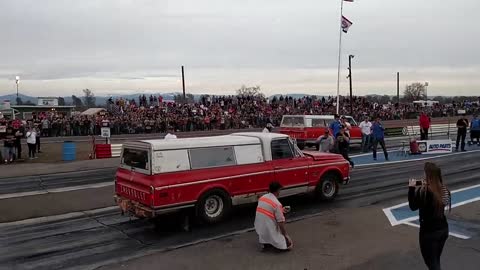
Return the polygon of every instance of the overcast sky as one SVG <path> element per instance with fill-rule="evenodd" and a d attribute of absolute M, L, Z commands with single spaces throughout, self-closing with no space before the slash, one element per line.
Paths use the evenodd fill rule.
<path fill-rule="evenodd" d="M 181 91 L 180 65 L 185 65 L 187 92 L 200 93 L 231 94 L 243 84 L 260 86 L 266 94 L 283 93 L 336 94 L 340 0 L 82 0 L 0 0 L 0 95 L 14 92 L 16 74 L 21 77 L 20 92 L 34 96 L 79 94 L 83 88 L 90 88 L 98 95 L 144 92 Z M 401 72 L 401 87 L 408 83 L 430 81 L 429 95 L 480 95 L 480 54 L 477 49 L 480 43 L 480 29 L 478 21 L 479 0 L 440 1 L 436 0 L 355 0 L 354 4 L 345 1 L 344 15 L 354 23 L 349 32 L 343 36 L 341 93 L 346 94 L 348 90 L 347 72 L 348 54 L 354 54 L 353 69 L 354 91 L 358 94 L 396 94 L 396 71 Z"/>

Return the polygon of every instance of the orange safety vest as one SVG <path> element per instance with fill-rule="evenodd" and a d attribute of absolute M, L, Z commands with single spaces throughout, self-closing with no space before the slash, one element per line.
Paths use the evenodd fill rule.
<path fill-rule="evenodd" d="M 281 222 L 285 220 L 284 216 L 283 215 L 283 206 L 280 204 L 266 197 L 269 194 L 265 195 L 260 198 L 259 199 L 256 211 L 270 218 L 274 221 L 277 222 L 277 220 L 275 216 L 275 209 L 279 209 L 280 212 L 282 216 L 281 217 L 282 220 L 278 220 L 278 222 Z"/>

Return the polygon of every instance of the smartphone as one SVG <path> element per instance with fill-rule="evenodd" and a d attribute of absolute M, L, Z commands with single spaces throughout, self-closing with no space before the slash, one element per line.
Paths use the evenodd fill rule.
<path fill-rule="evenodd" d="M 422 186 L 423 184 L 423 180 L 416 180 L 416 186 Z"/>

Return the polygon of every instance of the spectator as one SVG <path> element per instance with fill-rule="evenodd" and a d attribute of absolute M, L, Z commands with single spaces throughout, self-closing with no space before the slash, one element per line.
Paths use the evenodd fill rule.
<path fill-rule="evenodd" d="M 25 136 L 24 129 L 23 125 L 20 125 L 17 130 L 13 131 L 15 132 L 15 142 L 16 154 L 16 158 L 17 160 L 21 160 L 22 158 L 22 148 L 21 139 Z"/>
<path fill-rule="evenodd" d="M 330 134 L 328 128 L 325 132 L 324 135 L 319 137 L 316 141 L 316 145 L 318 145 L 318 150 L 321 152 L 333 152 L 334 146 L 335 145 L 333 137 Z"/>
<path fill-rule="evenodd" d="M 426 113 L 424 112 L 422 112 L 419 119 L 419 123 L 421 135 L 421 140 L 428 140 L 428 134 L 430 127 L 430 119 Z"/>
<path fill-rule="evenodd" d="M 371 132 L 372 124 L 369 120 L 369 117 L 365 117 L 364 121 L 361 122 L 359 126 L 360 130 L 361 128 L 362 136 L 362 143 L 361 148 L 363 152 L 368 152 L 368 148 L 369 150 L 371 146 L 372 135 L 371 137 L 372 130 Z"/>
<path fill-rule="evenodd" d="M 340 117 L 336 114 L 334 116 L 334 120 L 330 125 L 329 127 L 332 131 L 333 137 L 334 135 L 335 139 L 340 131 L 342 125 L 340 121 Z"/>
<path fill-rule="evenodd" d="M 15 140 L 13 128 L 11 126 L 7 126 L 4 141 L 4 151 L 3 156 L 5 164 L 7 164 L 13 162 L 14 152 L 14 146 Z"/>
<path fill-rule="evenodd" d="M 349 162 L 352 168 L 354 168 L 354 163 L 349 157 L 349 145 L 350 137 L 346 131 L 346 128 L 342 126 L 339 132 L 336 137 L 338 150 L 341 155 Z"/>
<path fill-rule="evenodd" d="M 350 137 L 351 124 L 348 122 L 345 116 L 342 116 L 341 119 L 341 124 L 345 129 L 345 133 Z"/>
<path fill-rule="evenodd" d="M 35 125 L 34 130 L 35 130 L 36 140 L 36 149 L 37 147 L 36 152 L 38 153 L 42 153 L 41 148 L 40 136 L 41 138 L 40 130 L 38 125 Z"/>
<path fill-rule="evenodd" d="M 169 132 L 165 135 L 164 139 L 166 140 L 177 139 L 177 137 L 174 133 L 174 129 L 171 127 L 169 127 Z"/>
<path fill-rule="evenodd" d="M 31 127 L 30 126 L 26 135 L 27 139 L 27 143 L 29 152 L 29 159 L 33 159 L 37 157 L 35 157 L 36 149 L 36 141 L 37 135 L 35 129 Z"/>
<path fill-rule="evenodd" d="M 262 132 L 265 133 L 270 133 L 272 131 L 273 127 L 271 123 L 267 123 L 266 127 L 264 128 Z"/>
<path fill-rule="evenodd" d="M 459 151 L 459 147 L 461 143 L 461 151 L 466 151 L 465 148 L 465 142 L 467 130 L 468 125 L 469 125 L 468 121 L 465 116 L 466 115 L 462 115 L 462 117 L 457 121 L 457 125 L 456 123 L 458 129 L 457 134 L 456 147 L 456 151 Z"/>
<path fill-rule="evenodd" d="M 286 230 L 284 212 L 287 212 L 278 200 L 282 186 L 277 182 L 272 182 L 269 186 L 269 193 L 265 194 L 259 199 L 256 214 L 254 225 L 256 231 L 259 237 L 259 241 L 263 249 L 272 248 L 283 251 L 287 251 L 293 248 L 293 243 Z"/>
<path fill-rule="evenodd" d="M 480 120 L 476 114 L 472 119 L 470 129 L 470 134 L 471 144 L 474 144 L 474 140 L 476 137 L 477 142 L 476 142 L 480 147 Z"/>
<path fill-rule="evenodd" d="M 428 269 L 437 270 L 441 270 L 440 259 L 444 245 L 449 235 L 448 223 L 444 212 L 447 206 L 450 212 L 451 206 L 451 193 L 443 182 L 441 170 L 433 163 L 427 162 L 424 167 L 425 175 L 425 179 L 420 181 L 419 187 L 416 179 L 410 179 L 408 195 L 409 206 L 412 211 L 419 211 L 419 217 L 420 227 L 419 238 L 421 254 Z"/>
<path fill-rule="evenodd" d="M 373 142 L 373 159 L 377 161 L 377 150 L 378 144 L 380 144 L 383 150 L 385 158 L 387 161 L 389 160 L 384 138 L 385 138 L 384 133 L 384 128 L 380 121 L 379 117 L 378 116 L 372 126 Z"/>

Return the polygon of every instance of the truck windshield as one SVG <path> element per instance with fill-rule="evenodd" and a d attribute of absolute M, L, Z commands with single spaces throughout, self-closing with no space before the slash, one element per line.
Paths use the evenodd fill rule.
<path fill-rule="evenodd" d="M 304 127 L 304 120 L 303 116 L 284 116 L 282 120 L 281 127 Z"/>
<path fill-rule="evenodd" d="M 122 164 L 127 166 L 130 167 L 149 171 L 149 159 L 148 150 L 141 149 L 137 149 L 125 148 L 124 150 L 123 148 L 123 153 L 121 161 Z"/>

